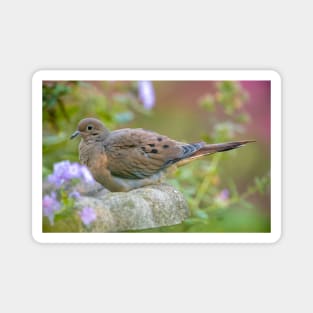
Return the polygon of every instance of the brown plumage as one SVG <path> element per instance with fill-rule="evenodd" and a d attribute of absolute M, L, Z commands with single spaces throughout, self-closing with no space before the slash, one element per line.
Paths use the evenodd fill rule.
<path fill-rule="evenodd" d="M 95 180 L 111 191 L 125 191 L 151 184 L 157 183 L 162 180 L 165 170 L 173 165 L 180 166 L 200 157 L 218 152 L 234 149 L 254 141 L 249 140 L 215 144 L 210 145 L 203 142 L 192 143 L 188 144 L 174 140 L 154 132 L 142 129 L 122 129 L 110 132 L 105 127 L 101 121 L 93 118 L 85 118 L 79 122 L 77 131 L 72 134 L 71 139 L 79 135 L 82 139 L 79 145 L 79 158 L 81 163 L 86 165 L 90 170 Z"/>

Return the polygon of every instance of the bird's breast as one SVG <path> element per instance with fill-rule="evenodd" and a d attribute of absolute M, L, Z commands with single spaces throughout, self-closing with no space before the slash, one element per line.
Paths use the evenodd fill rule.
<path fill-rule="evenodd" d="M 80 143 L 79 150 L 79 154 L 80 162 L 85 165 L 91 169 L 92 168 L 103 166 L 107 166 L 107 158 L 106 156 L 104 147 L 101 146 L 103 145 L 95 145 L 94 143 L 90 144 L 83 141 Z"/>

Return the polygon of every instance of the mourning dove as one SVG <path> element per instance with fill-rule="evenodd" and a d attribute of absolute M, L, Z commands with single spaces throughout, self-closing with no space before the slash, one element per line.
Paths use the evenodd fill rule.
<path fill-rule="evenodd" d="M 155 132 L 139 128 L 135 129 L 126 128 L 110 132 L 101 121 L 94 118 L 85 118 L 79 122 L 77 131 L 72 134 L 71 139 L 81 135 L 81 140 L 79 147 L 79 156 L 80 162 L 88 167 L 95 180 L 111 191 L 126 191 L 152 184 L 156 184 L 162 180 L 167 169 L 172 166 L 180 166 L 200 157 L 218 152 L 234 149 L 254 141 L 252 140 L 239 141 L 215 144 L 206 144 L 205 142 L 187 143 L 180 142 L 159 134 Z"/>

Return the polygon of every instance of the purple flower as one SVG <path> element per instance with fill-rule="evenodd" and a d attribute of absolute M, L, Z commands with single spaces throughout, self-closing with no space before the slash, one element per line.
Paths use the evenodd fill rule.
<path fill-rule="evenodd" d="M 72 163 L 72 165 L 71 163 L 67 169 L 67 173 L 66 173 L 68 178 L 71 179 L 79 178 L 81 175 L 81 168 L 80 164 L 76 163 Z"/>
<path fill-rule="evenodd" d="M 68 174 L 68 170 L 71 164 L 70 163 L 67 159 L 66 161 L 62 161 L 54 164 L 54 174 L 59 177 L 63 177 L 63 178 L 67 179 L 69 175 Z"/>
<path fill-rule="evenodd" d="M 54 192 L 53 192 L 49 195 L 45 195 L 43 198 L 42 207 L 43 205 L 43 212 L 44 216 L 47 216 L 49 220 L 51 225 L 53 225 L 54 221 L 54 212 L 60 210 L 61 206 L 56 197 L 56 193 Z"/>
<path fill-rule="evenodd" d="M 215 198 L 216 203 L 221 206 L 224 206 L 228 204 L 228 202 L 230 194 L 228 189 L 223 189 Z"/>
<path fill-rule="evenodd" d="M 65 181 L 65 179 L 64 178 L 57 175 L 53 173 L 54 174 L 49 175 L 47 179 L 48 181 L 49 182 L 57 186 L 58 186 L 62 185 Z"/>
<path fill-rule="evenodd" d="M 49 182 L 53 184 L 58 186 L 62 184 L 63 182 L 64 181 L 60 181 L 56 175 L 52 174 L 47 177 L 48 182 Z"/>
<path fill-rule="evenodd" d="M 82 167 L 81 165 L 81 176 L 86 183 L 94 183 L 95 181 L 93 177 L 87 167 L 83 165 Z"/>
<path fill-rule="evenodd" d="M 227 201 L 229 198 L 229 190 L 227 189 L 223 189 L 219 194 L 218 196 L 219 200 L 223 201 Z"/>
<path fill-rule="evenodd" d="M 80 217 L 84 225 L 88 226 L 89 225 L 96 220 L 96 213 L 93 208 L 89 207 L 86 207 L 82 209 L 81 212 L 79 212 Z"/>
<path fill-rule="evenodd" d="M 52 174 L 48 176 L 48 181 L 58 186 L 62 185 L 64 182 L 70 179 L 70 176 L 69 169 L 71 165 L 69 161 L 63 161 L 54 164 L 54 169 L 53 174 Z"/>
<path fill-rule="evenodd" d="M 67 159 L 66 161 L 62 161 L 54 164 L 54 169 L 53 174 L 49 175 L 47 180 L 51 183 L 55 184 L 56 186 L 60 186 L 66 182 L 70 181 L 70 180 L 79 178 L 83 179 L 86 183 L 94 183 L 94 180 L 92 176 L 87 167 L 78 163 L 70 163 Z"/>
<path fill-rule="evenodd" d="M 78 191 L 75 190 L 73 191 L 70 193 L 69 192 L 69 197 L 76 199 L 80 198 L 81 195 L 80 194 Z"/>
<path fill-rule="evenodd" d="M 144 106 L 146 109 L 150 109 L 154 106 L 155 102 L 155 94 L 152 82 L 150 81 L 138 81 L 138 88 L 139 98 L 142 102 Z"/>

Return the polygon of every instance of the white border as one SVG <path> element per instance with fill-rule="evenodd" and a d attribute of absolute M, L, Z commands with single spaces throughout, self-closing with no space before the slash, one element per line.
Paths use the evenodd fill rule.
<path fill-rule="evenodd" d="M 272 70 L 41 70 L 34 74 L 32 80 L 32 235 L 37 242 L 44 243 L 273 243 L 279 240 L 281 235 L 281 133 L 281 79 L 278 73 Z M 42 233 L 42 84 L 43 80 L 177 80 L 258 80 L 271 80 L 271 85 L 271 233 Z"/>

